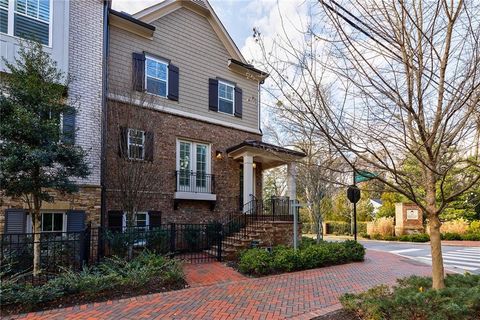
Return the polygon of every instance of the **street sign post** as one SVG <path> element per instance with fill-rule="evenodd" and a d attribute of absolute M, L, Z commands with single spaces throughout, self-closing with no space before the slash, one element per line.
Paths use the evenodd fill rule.
<path fill-rule="evenodd" d="M 361 197 L 361 193 L 359 188 L 354 184 L 354 185 L 349 186 L 347 190 L 347 197 L 352 204 L 353 202 L 353 218 L 354 226 L 353 230 L 354 236 L 354 240 L 357 241 L 357 221 L 356 215 L 357 217 L 356 206 L 357 202 L 359 201 Z"/>

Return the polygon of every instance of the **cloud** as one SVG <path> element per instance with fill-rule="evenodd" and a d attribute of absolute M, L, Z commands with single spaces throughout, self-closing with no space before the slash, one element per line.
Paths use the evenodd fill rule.
<path fill-rule="evenodd" d="M 163 2 L 160 0 L 134 0 L 136 1 L 130 0 L 113 0 L 112 3 L 112 7 L 114 10 L 128 12 L 126 13 L 133 14 L 145 8 L 149 7 L 158 3 Z"/>

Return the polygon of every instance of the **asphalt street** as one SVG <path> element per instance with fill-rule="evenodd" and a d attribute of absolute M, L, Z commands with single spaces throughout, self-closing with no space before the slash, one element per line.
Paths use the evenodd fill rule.
<path fill-rule="evenodd" d="M 462 273 L 467 272 L 476 274 L 480 274 L 480 247 L 454 246 L 442 245 L 442 251 L 445 268 L 451 271 Z M 430 243 L 417 243 L 395 242 L 374 241 L 370 240 L 368 241 L 359 241 L 368 249 L 388 252 L 431 265 Z"/>

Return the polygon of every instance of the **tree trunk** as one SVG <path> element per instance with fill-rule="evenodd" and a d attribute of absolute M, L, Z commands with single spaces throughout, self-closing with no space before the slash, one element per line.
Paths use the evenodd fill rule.
<path fill-rule="evenodd" d="M 40 211 L 41 207 L 41 202 L 38 197 L 34 196 L 34 210 L 32 218 L 34 236 L 33 242 L 34 240 L 33 247 L 33 276 L 36 277 L 41 273 L 41 215 Z"/>
<path fill-rule="evenodd" d="M 433 289 L 441 289 L 445 287 L 444 278 L 444 270 L 442 253 L 440 229 L 441 223 L 438 216 L 430 216 L 429 221 L 430 235 L 430 239 L 432 262 L 432 271 Z"/>
<path fill-rule="evenodd" d="M 444 276 L 444 270 L 442 252 L 440 230 L 441 223 L 438 216 L 436 201 L 436 183 L 433 172 L 427 171 L 426 177 L 427 177 L 426 190 L 427 216 L 429 220 L 430 237 L 430 241 L 432 261 L 432 289 L 441 289 L 445 287 Z"/>

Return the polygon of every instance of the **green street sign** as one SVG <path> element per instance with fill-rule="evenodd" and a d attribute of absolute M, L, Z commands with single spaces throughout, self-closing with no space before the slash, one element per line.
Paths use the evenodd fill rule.
<path fill-rule="evenodd" d="M 367 171 L 358 171 L 356 172 L 355 173 L 355 183 L 358 183 L 368 181 L 378 176 L 378 174 L 369 172 Z"/>

